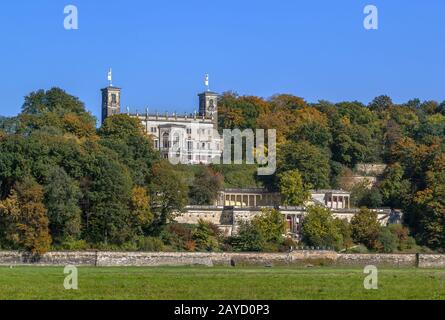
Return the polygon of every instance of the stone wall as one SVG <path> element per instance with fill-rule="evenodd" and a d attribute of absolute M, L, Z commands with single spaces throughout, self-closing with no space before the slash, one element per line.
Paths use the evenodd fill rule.
<path fill-rule="evenodd" d="M 163 252 L 155 253 L 133 252 L 50 252 L 37 261 L 24 254 L 17 252 L 0 252 L 0 266 L 32 265 L 43 266 L 64 266 L 68 265 L 109 267 L 116 266 L 191 266 L 195 265 L 204 266 L 215 266 L 219 265 L 230 266 L 280 266 L 284 265 L 295 266 L 358 266 L 363 267 L 367 265 L 394 267 L 445 268 L 445 255 L 403 254 L 340 254 L 328 251 L 295 251 L 290 253 L 171 253 Z"/>
<path fill-rule="evenodd" d="M 445 268 L 445 255 L 435 254 L 420 254 L 418 257 L 418 266 L 421 268 Z"/>
<path fill-rule="evenodd" d="M 417 259 L 416 254 L 339 254 L 336 263 L 337 265 L 348 266 L 348 265 L 355 266 L 363 266 L 371 265 L 378 266 L 401 267 L 417 267 Z"/>

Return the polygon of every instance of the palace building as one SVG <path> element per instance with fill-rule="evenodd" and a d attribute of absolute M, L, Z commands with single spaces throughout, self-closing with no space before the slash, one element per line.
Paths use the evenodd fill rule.
<path fill-rule="evenodd" d="M 128 107 L 126 112 L 129 116 L 139 119 L 148 135 L 152 136 L 154 146 L 164 158 L 184 164 L 209 164 L 213 163 L 215 159 L 221 159 L 223 145 L 222 140 L 218 133 L 218 94 L 208 89 L 208 76 L 206 76 L 206 82 L 207 90 L 198 95 L 199 99 L 199 113 L 195 113 L 179 115 L 175 113 L 171 114 L 167 112 L 163 113 L 150 114 L 148 108 L 144 114 L 135 113 L 131 113 Z M 111 80 L 111 70 L 109 76 L 110 85 L 102 90 L 102 123 L 107 117 L 121 113 L 121 89 L 112 85 Z"/>

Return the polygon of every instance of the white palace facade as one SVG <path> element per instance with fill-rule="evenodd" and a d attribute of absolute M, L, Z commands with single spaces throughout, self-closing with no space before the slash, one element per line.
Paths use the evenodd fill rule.
<path fill-rule="evenodd" d="M 127 107 L 127 114 L 132 117 L 139 119 L 143 126 L 146 133 L 152 137 L 154 146 L 164 158 L 184 164 L 211 164 L 216 159 L 221 159 L 223 145 L 222 140 L 218 133 L 218 94 L 207 90 L 199 95 L 199 113 L 187 114 L 180 115 L 175 113 L 171 114 L 167 112 L 163 113 L 150 114 L 147 109 L 145 113 L 131 113 Z M 102 123 L 107 117 L 121 113 L 121 89 L 110 85 L 102 90 Z"/>

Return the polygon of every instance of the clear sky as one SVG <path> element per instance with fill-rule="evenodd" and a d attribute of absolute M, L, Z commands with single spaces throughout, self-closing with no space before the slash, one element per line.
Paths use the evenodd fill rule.
<path fill-rule="evenodd" d="M 58 86 L 83 100 L 90 111 L 99 117 L 100 109 L 100 88 L 107 85 L 107 69 L 112 66 L 114 73 L 114 84 L 123 88 L 123 104 L 142 111 L 149 105 L 150 111 L 191 112 L 197 107 L 197 93 L 204 90 L 204 73 L 210 73 L 212 90 L 219 92 L 233 90 L 241 94 L 268 97 L 276 93 L 290 93 L 301 96 L 311 102 L 323 99 L 332 101 L 357 100 L 367 103 L 377 95 L 388 94 L 398 103 L 412 98 L 445 100 L 445 1 L 441 0 L 303 0 L 142 0 L 5 0 L 0 3 L 0 24 L 1 46 L 0 73 L 1 115 L 14 115 L 19 112 L 25 95 L 33 90 Z M 63 8 L 68 4 L 77 5 L 79 12 L 79 30 L 68 31 L 63 28 L 64 15 Z M 379 29 L 374 31 L 365 30 L 363 9 L 368 4 L 375 4 L 379 10 Z"/>

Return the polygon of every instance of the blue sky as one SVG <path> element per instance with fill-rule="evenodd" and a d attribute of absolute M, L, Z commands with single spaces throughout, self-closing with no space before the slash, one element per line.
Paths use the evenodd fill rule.
<path fill-rule="evenodd" d="M 58 86 L 79 97 L 93 114 L 100 116 L 100 88 L 107 86 L 106 75 L 109 67 L 113 68 L 115 85 L 123 88 L 123 104 L 142 110 L 148 105 L 151 111 L 192 112 L 197 106 L 197 93 L 203 90 L 204 73 L 210 73 L 212 89 L 219 92 L 233 90 L 241 94 L 268 97 L 276 93 L 290 93 L 301 96 L 311 102 L 323 99 L 332 101 L 357 100 L 367 103 L 377 95 L 388 94 L 398 103 L 412 98 L 445 100 L 445 0 L 381 0 L 377 1 L 345 0 L 313 0 L 309 1 L 289 0 L 174 0 L 129 0 L 125 1 L 101 0 L 5 0 L 0 5 L 0 22 L 1 48 L 0 73 L 1 115 L 14 115 L 19 112 L 25 95 L 33 90 Z M 375 4 L 379 10 L 379 31 L 366 31 L 363 26 L 363 10 L 366 4 Z M 64 7 L 69 4 L 77 5 L 79 12 L 79 31 L 66 31 L 63 27 Z"/>

